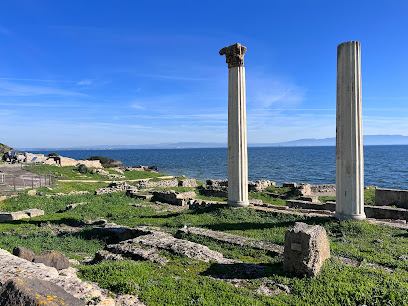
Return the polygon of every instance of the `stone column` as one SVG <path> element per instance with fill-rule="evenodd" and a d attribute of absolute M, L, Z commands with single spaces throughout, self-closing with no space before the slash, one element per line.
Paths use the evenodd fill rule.
<path fill-rule="evenodd" d="M 339 219 L 347 219 L 362 220 L 366 218 L 364 210 L 364 180 L 363 157 L 362 114 L 361 73 L 361 61 L 360 42 L 356 41 L 350 41 L 339 45 L 337 51 L 337 98 L 336 121 L 336 211 L 335 216 Z"/>
<path fill-rule="evenodd" d="M 247 48 L 238 43 L 220 50 L 220 55 L 226 55 L 226 61 L 228 64 L 229 72 L 228 95 L 228 205 L 238 207 L 245 207 L 249 205 L 248 198 L 248 178 L 247 145 L 246 116 L 246 99 L 245 80 L 244 55 Z"/>

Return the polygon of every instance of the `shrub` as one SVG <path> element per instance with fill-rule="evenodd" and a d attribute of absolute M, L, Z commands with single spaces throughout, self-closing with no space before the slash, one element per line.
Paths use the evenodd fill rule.
<path fill-rule="evenodd" d="M 60 155 L 57 153 L 51 152 L 53 153 L 50 153 L 46 156 L 51 157 L 57 157 Z"/>
<path fill-rule="evenodd" d="M 87 160 L 99 160 L 101 164 L 104 168 L 117 167 L 123 167 L 123 165 L 121 162 L 114 159 L 109 158 L 101 156 L 92 156 Z"/>
<path fill-rule="evenodd" d="M 82 164 L 81 163 L 78 167 L 78 171 L 83 174 L 89 173 L 88 172 L 88 167 L 86 165 Z"/>

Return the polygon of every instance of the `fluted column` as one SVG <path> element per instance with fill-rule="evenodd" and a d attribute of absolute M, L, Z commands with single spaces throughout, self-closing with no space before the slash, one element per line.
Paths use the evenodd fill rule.
<path fill-rule="evenodd" d="M 335 216 L 339 219 L 347 219 L 362 220 L 366 218 L 364 210 L 364 172 L 362 124 L 362 105 L 361 82 L 361 61 L 360 42 L 356 41 L 350 41 L 339 45 L 337 51 L 337 97 L 336 120 L 336 211 Z"/>
<path fill-rule="evenodd" d="M 246 115 L 246 99 L 245 80 L 244 55 L 247 48 L 238 43 L 220 50 L 220 55 L 226 55 L 226 60 L 229 70 L 228 95 L 228 206 L 245 207 L 249 205 L 248 198 L 248 169 L 247 146 Z"/>

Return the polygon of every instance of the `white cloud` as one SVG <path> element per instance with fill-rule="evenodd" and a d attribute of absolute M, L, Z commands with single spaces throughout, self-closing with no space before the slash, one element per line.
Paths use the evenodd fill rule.
<path fill-rule="evenodd" d="M 77 85 L 82 86 L 88 86 L 93 84 L 93 81 L 90 79 L 84 79 L 82 80 L 78 82 L 77 81 Z"/>
<path fill-rule="evenodd" d="M 280 80 L 276 78 L 264 77 L 252 77 L 247 79 L 247 100 L 249 106 L 264 108 L 268 108 L 272 106 L 279 106 L 279 108 L 295 108 L 303 102 L 305 98 L 307 90 L 289 81 Z"/>
<path fill-rule="evenodd" d="M 11 82 L 6 82 L 2 81 L 4 82 L 0 82 L 0 96 L 36 96 L 40 95 L 63 96 L 80 96 L 84 97 L 88 95 L 77 92 L 58 88 L 37 86 L 29 85 L 23 85 Z"/>

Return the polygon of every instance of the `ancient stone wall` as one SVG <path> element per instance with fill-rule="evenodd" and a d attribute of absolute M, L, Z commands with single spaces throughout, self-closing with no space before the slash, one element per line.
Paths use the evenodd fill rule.
<path fill-rule="evenodd" d="M 390 206 L 394 205 L 399 208 L 403 208 L 408 209 L 408 190 L 385 189 L 381 188 L 377 188 L 375 191 L 375 205 L 378 206 Z"/>

